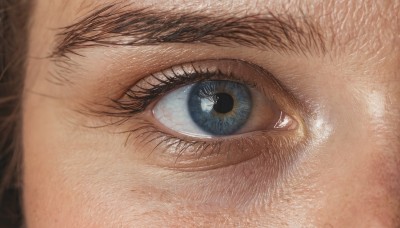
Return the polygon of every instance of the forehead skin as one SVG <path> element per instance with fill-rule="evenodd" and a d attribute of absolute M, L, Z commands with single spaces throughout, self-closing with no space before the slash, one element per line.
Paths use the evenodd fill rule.
<path fill-rule="evenodd" d="M 37 94 L 51 94 L 55 90 L 46 81 L 51 63 L 47 58 L 57 44 L 57 28 L 70 25 L 89 13 L 95 7 L 111 1 L 80 0 L 68 1 L 36 0 L 30 34 L 30 45 L 24 102 L 24 205 L 29 227 L 128 227 L 155 226 L 210 225 L 210 220 L 225 226 L 241 225 L 245 227 L 260 226 L 307 226 L 312 224 L 318 227 L 361 227 L 370 226 L 395 227 L 400 225 L 400 46 L 400 0 L 376 1 L 372 0 L 324 1 L 253 1 L 249 0 L 239 1 L 230 0 L 129 1 L 132 8 L 151 7 L 155 9 L 205 12 L 229 14 L 261 14 L 268 11 L 277 12 L 289 12 L 294 15 L 306 16 L 320 25 L 330 50 L 322 61 L 330 63 L 329 69 L 309 68 L 321 74 L 308 77 L 302 84 L 312 84 L 318 89 L 310 95 L 320 96 L 327 118 L 335 129 L 329 142 L 313 150 L 316 159 L 311 159 L 304 169 L 304 176 L 291 184 L 277 203 L 245 215 L 227 210 L 219 214 L 190 212 L 191 208 L 174 205 L 166 212 L 153 205 L 155 209 L 146 209 L 149 195 L 163 203 L 174 199 L 152 189 L 140 189 L 132 193 L 134 200 L 121 201 L 122 197 L 114 196 L 123 188 L 130 188 L 129 183 L 114 184 L 102 183 L 111 180 L 106 176 L 96 176 L 96 169 L 86 172 L 92 165 L 68 156 L 73 154 L 68 147 L 71 143 L 67 133 L 62 132 L 69 126 L 56 125 L 51 115 L 53 111 L 52 102 Z M 64 156 L 70 159 L 63 164 L 52 162 L 54 157 L 60 158 Z M 92 186 L 85 184 L 85 175 L 93 175 Z M 301 60 L 313 63 L 318 61 L 311 58 Z M 77 148 L 85 152 L 91 148 Z M 115 167 L 110 172 L 121 171 Z M 99 164 L 109 165 L 106 160 Z M 49 142 L 54 138 L 60 141 Z"/>

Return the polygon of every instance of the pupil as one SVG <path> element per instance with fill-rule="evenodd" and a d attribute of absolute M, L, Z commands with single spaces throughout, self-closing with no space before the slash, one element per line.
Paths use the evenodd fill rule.
<path fill-rule="evenodd" d="M 215 96 L 215 103 L 213 106 L 213 108 L 216 112 L 225 114 L 226 113 L 232 111 L 234 105 L 234 101 L 231 95 L 230 95 L 226 93 L 217 93 Z"/>
<path fill-rule="evenodd" d="M 247 86 L 233 81 L 222 81 L 214 80 L 212 81 L 206 81 L 197 83 L 193 85 L 188 96 L 188 110 L 193 122 L 200 128 L 206 132 L 216 136 L 230 135 L 238 131 L 248 120 L 253 107 L 252 101 L 251 92 Z"/>

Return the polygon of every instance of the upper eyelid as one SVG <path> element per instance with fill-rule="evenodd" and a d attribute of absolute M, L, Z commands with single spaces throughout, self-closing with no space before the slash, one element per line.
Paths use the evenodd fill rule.
<path fill-rule="evenodd" d="M 250 62 L 234 59 L 208 59 L 191 62 L 178 64 L 140 78 L 141 79 L 128 85 L 119 98 L 111 99 L 116 106 L 113 108 L 122 108 L 123 114 L 135 114 L 131 112 L 126 112 L 126 107 L 131 106 L 130 99 L 140 98 L 148 96 L 149 91 L 155 89 L 162 89 L 161 94 L 159 90 L 156 94 L 162 95 L 178 88 L 178 87 L 204 80 L 219 80 L 233 80 L 254 88 L 258 88 L 266 97 L 270 93 L 263 90 L 263 86 L 256 86 L 261 82 L 258 80 L 265 80 L 269 86 L 273 86 L 277 89 L 285 92 L 286 95 L 296 106 L 305 107 L 287 88 L 283 87 L 281 83 L 268 71 Z M 154 86 L 147 81 L 149 80 L 165 76 L 172 73 L 170 80 L 168 77 L 157 81 L 160 87 Z M 146 103 L 141 107 L 136 113 L 145 109 L 150 104 Z M 236 71 L 240 69 L 245 70 L 246 74 L 242 75 Z M 143 89 L 144 85 L 149 85 L 149 88 Z M 254 75 L 263 76 L 259 78 L 253 77 Z M 180 73 L 178 73 L 174 69 L 179 68 Z M 192 72 L 186 71 L 188 67 Z M 152 102 L 155 98 L 153 96 L 151 100 Z M 129 99 L 125 101 L 124 97 Z M 160 74 L 162 76 L 154 76 Z M 165 83 L 161 82 L 165 79 Z"/>
<path fill-rule="evenodd" d="M 181 63 L 168 67 L 167 68 L 140 78 L 139 80 L 133 83 L 134 87 L 139 85 L 143 85 L 147 84 L 151 86 L 147 81 L 149 77 L 156 79 L 157 82 L 163 83 L 175 78 L 175 76 L 182 76 L 192 82 L 198 81 L 197 79 L 203 80 L 204 79 L 209 79 L 217 76 L 221 76 L 247 84 L 249 86 L 254 87 L 256 83 L 252 84 L 247 80 L 242 80 L 241 76 L 237 76 L 235 71 L 228 67 L 228 70 L 222 70 L 221 66 L 221 62 L 235 62 L 240 64 L 245 65 L 250 68 L 254 71 L 261 75 L 274 79 L 274 76 L 269 72 L 250 62 L 242 60 L 234 59 L 223 58 L 221 59 L 207 59 L 199 60 L 191 62 Z M 167 78 L 169 77 L 172 72 L 172 78 Z M 196 77 L 199 75 L 203 76 L 200 78 Z M 280 83 L 275 81 L 278 85 Z M 191 72 L 188 71 L 188 67 L 190 70 Z M 129 91 L 132 87 L 131 85 Z"/>
<path fill-rule="evenodd" d="M 148 8 L 140 9 L 129 9 L 130 7 L 123 4 L 114 4 L 104 6 L 94 11 L 88 16 L 69 26 L 62 28 L 57 37 L 58 41 L 51 56 L 55 60 L 65 57 L 69 54 L 77 54 L 78 49 L 105 45 L 132 46 L 157 45 L 164 43 L 203 43 L 224 46 L 232 44 L 249 47 L 264 48 L 272 50 L 287 52 L 324 54 L 327 49 L 320 25 L 304 16 L 296 17 L 287 13 L 278 14 L 271 12 L 267 12 L 263 15 L 231 16 L 211 14 L 205 14 L 197 12 L 188 12 L 162 11 Z"/>
<path fill-rule="evenodd" d="M 173 66 L 155 73 L 151 74 L 146 77 L 142 78 L 127 89 L 123 96 L 119 99 L 115 99 L 114 102 L 115 104 L 120 106 L 124 110 L 124 105 L 127 105 L 119 102 L 125 96 L 132 98 L 139 96 L 136 98 L 146 97 L 151 89 L 159 88 L 167 91 L 163 91 L 168 93 L 168 92 L 180 86 L 185 85 L 189 83 L 194 83 L 200 80 L 204 80 L 219 76 L 226 78 L 234 79 L 232 73 L 227 74 L 221 73 L 220 69 L 217 68 L 213 71 L 198 69 L 195 67 L 193 62 L 188 63 L 184 63 L 177 66 Z M 148 78 L 154 79 L 160 83 L 159 87 L 148 82 Z M 190 66 L 193 70 L 193 72 L 187 72 L 184 68 L 185 65 Z M 220 60 L 204 60 L 198 62 L 213 61 L 233 61 L 228 59 L 224 59 Z M 171 77 L 167 77 L 168 71 L 172 72 L 173 76 Z M 180 67 L 180 73 L 177 73 L 177 70 L 173 67 Z M 147 84 L 150 88 L 141 87 Z M 145 106 L 140 109 L 146 108 L 148 104 L 142 104 Z M 136 91 L 132 88 L 137 88 L 138 90 Z M 159 77 L 166 77 L 163 79 Z M 240 77 L 235 77 L 238 79 Z M 154 98 L 150 99 L 153 100 Z"/>

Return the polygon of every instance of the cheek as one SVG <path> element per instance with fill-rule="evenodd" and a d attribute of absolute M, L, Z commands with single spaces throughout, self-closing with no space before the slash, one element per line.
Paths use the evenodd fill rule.
<path fill-rule="evenodd" d="M 323 209 L 319 211 L 317 216 L 320 221 L 327 221 L 334 227 L 345 227 L 343 226 L 362 227 L 372 226 L 375 227 L 396 227 L 399 223 L 400 203 L 399 166 L 399 162 L 392 162 L 392 156 L 388 155 L 383 156 L 379 154 L 388 152 L 371 143 L 358 144 L 357 149 L 349 146 L 346 152 L 353 155 L 339 155 L 343 158 L 334 158 L 331 156 L 328 163 L 335 163 L 335 168 L 323 169 L 323 173 L 319 179 L 318 184 L 320 190 L 324 193 L 320 200 Z"/>

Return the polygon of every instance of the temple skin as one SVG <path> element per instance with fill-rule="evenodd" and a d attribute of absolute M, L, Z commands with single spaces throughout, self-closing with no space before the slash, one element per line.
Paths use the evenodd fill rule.
<path fill-rule="evenodd" d="M 63 1 L 37 0 L 32 14 L 23 107 L 23 128 L 24 168 L 23 183 L 24 209 L 27 227 L 199 227 L 400 227 L 400 23 L 399 18 L 400 4 L 399 0 L 374 1 L 370 0 L 324 1 L 228 1 L 187 0 L 169 1 L 124 1 L 130 9 L 150 8 L 154 11 L 200 12 L 235 16 L 273 12 L 277 15 L 290 13 L 295 18 L 305 17 L 319 25 L 326 42 L 326 54 L 303 54 L 260 49 L 242 46 L 225 47 L 209 44 L 167 44 L 135 47 L 97 46 L 76 50 L 80 54 L 68 56 L 78 65 L 66 73 L 72 75 L 70 84 L 58 85 L 51 82 L 52 73 L 58 67 L 50 56 L 59 43 L 58 29 L 73 24 L 100 7 L 113 2 L 107 0 Z M 289 171 L 290 175 L 271 194 L 263 183 L 271 183 L 267 175 L 262 175 L 262 164 L 255 164 L 251 170 L 246 162 L 233 166 L 202 172 L 176 172 L 145 163 L 131 154 L 152 150 L 135 142 L 124 148 L 126 138 L 118 134 L 111 134 L 109 129 L 83 127 L 97 121 L 96 117 L 78 114 L 75 109 L 88 100 L 101 103 L 103 95 L 119 93 L 120 84 L 135 82 L 142 76 L 185 61 L 233 58 L 248 60 L 269 69 L 283 82 L 291 86 L 312 104 L 315 114 L 308 127 L 313 134 L 310 145 L 301 152 L 301 160 Z M 232 188 L 235 195 L 221 194 L 226 189 Z"/>

